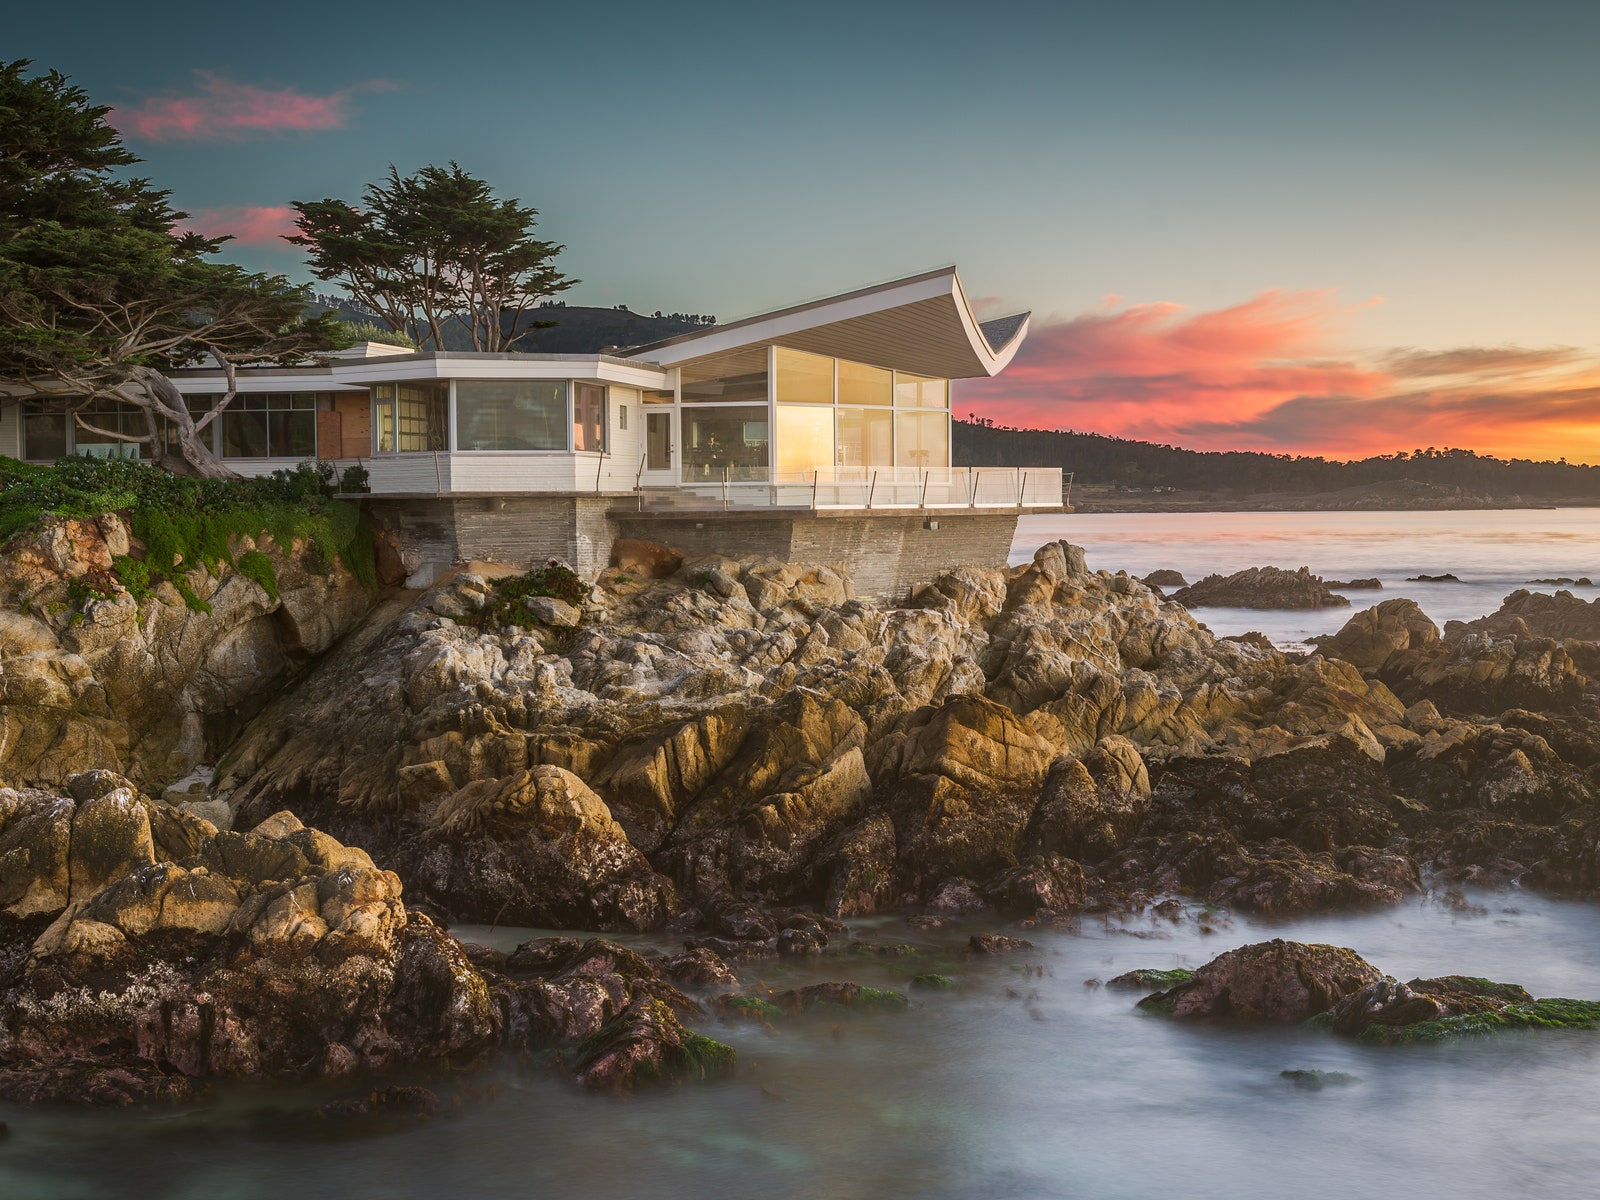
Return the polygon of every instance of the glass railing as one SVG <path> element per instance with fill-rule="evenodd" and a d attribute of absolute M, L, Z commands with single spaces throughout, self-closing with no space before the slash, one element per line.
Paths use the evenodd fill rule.
<path fill-rule="evenodd" d="M 756 482 L 739 479 L 730 471 L 724 479 L 684 478 L 675 485 L 639 488 L 640 507 L 687 507 L 839 509 L 927 509 L 1055 507 L 1068 503 L 1072 476 L 1057 467 L 960 467 L 938 468 L 892 467 L 824 467 L 797 469 L 774 469 L 767 480 Z"/>

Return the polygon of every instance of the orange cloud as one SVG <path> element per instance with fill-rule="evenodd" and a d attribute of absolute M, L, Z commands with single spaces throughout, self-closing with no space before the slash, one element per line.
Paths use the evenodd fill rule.
<path fill-rule="evenodd" d="M 1331 292 L 1266 292 L 1247 302 L 1211 312 L 1191 313 L 1172 303 L 1123 307 L 1115 297 L 1076 319 L 1042 321 L 1006 372 L 996 379 L 964 383 L 957 398 L 958 413 L 973 411 L 1000 424 L 1081 430 L 1205 449 L 1249 449 L 1353 457 L 1432 445 L 1514 456 L 1600 459 L 1600 358 L 1571 348 L 1472 347 L 1439 351 L 1396 350 L 1361 360 L 1339 349 L 1357 306 L 1340 305 Z"/>
<path fill-rule="evenodd" d="M 169 95 L 148 98 L 133 107 L 115 110 L 111 120 L 126 133 L 155 140 L 209 140 L 236 139 L 256 134 L 315 131 L 342 128 L 348 123 L 350 100 L 356 88 L 325 95 L 309 95 L 291 87 L 267 88 L 238 82 L 208 71 L 196 71 L 197 94 L 185 96 Z M 394 86 L 378 80 L 360 86 L 364 89 L 387 89 Z"/>
<path fill-rule="evenodd" d="M 274 245 L 283 248 L 280 238 L 295 231 L 296 212 L 288 205 L 272 206 L 231 206 L 202 210 L 191 215 L 179 228 L 213 237 L 228 236 L 238 243 L 248 245 Z"/>

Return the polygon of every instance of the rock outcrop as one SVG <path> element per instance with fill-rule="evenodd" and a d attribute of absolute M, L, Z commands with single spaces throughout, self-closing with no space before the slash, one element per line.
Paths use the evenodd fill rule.
<path fill-rule="evenodd" d="M 1239 607 L 1261 609 L 1311 609 L 1349 606 L 1349 600 L 1335 593 L 1320 577 L 1312 575 L 1306 566 L 1294 571 L 1271 566 L 1246 569 L 1227 576 L 1213 574 L 1172 594 L 1173 601 L 1188 607 Z"/>
<path fill-rule="evenodd" d="M 267 553 L 274 567 L 275 595 L 245 573 L 220 563 L 214 575 L 199 567 L 186 573 L 195 608 L 167 582 L 141 603 L 120 586 L 112 569 L 113 558 L 139 551 L 121 518 L 108 514 L 92 520 L 52 520 L 41 531 L 12 540 L 0 565 L 0 779 L 59 785 L 71 775 L 94 767 L 122 771 L 139 782 L 164 783 L 208 762 L 282 682 L 320 655 L 364 616 L 375 600 L 341 565 L 325 563 L 309 544 L 287 547 L 238 539 L 237 553 Z"/>
<path fill-rule="evenodd" d="M 1180 1018 L 1226 1018 L 1248 1022 L 1285 1023 L 1308 1021 L 1345 1036 L 1384 1045 L 1438 1041 L 1511 1029 L 1595 1028 L 1600 1022 L 1600 1002 L 1555 998 L 1537 999 L 1518 985 L 1459 975 L 1412 979 L 1406 984 L 1383 974 L 1349 948 L 1276 940 L 1228 951 L 1197 970 L 1139 970 L 1111 980 L 1109 986 L 1172 985 L 1139 1001 L 1139 1008 Z"/>

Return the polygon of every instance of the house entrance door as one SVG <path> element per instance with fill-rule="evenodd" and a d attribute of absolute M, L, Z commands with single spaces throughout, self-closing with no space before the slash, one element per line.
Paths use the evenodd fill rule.
<path fill-rule="evenodd" d="M 659 486 L 677 483 L 673 423 L 674 414 L 670 411 L 646 412 L 645 462 L 641 482 L 647 485 Z"/>

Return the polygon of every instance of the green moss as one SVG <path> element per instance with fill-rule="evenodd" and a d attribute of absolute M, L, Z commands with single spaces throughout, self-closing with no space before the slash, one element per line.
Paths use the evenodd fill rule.
<path fill-rule="evenodd" d="M 914 975 L 910 982 L 913 987 L 931 990 L 952 990 L 958 986 L 956 980 L 944 975 L 932 973 Z"/>
<path fill-rule="evenodd" d="M 1151 1013 L 1163 1015 L 1169 1015 L 1174 1011 L 1176 1004 L 1176 998 L 1169 998 L 1164 992 L 1142 998 L 1135 1006 L 1140 1010 Z"/>
<path fill-rule="evenodd" d="M 893 1011 L 902 1011 L 908 1007 L 908 998 L 902 993 L 891 990 L 862 987 L 849 999 L 848 1006 L 853 1010 L 870 1012 Z"/>
<path fill-rule="evenodd" d="M 718 1005 L 723 1014 L 731 1017 L 762 1021 L 766 1021 L 784 1016 L 783 1010 L 776 1005 L 760 997 L 733 995 L 726 995 L 718 999 Z"/>
<path fill-rule="evenodd" d="M 1521 1004 L 1512 1004 L 1501 1010 L 1465 1014 L 1398 1027 L 1370 1024 L 1359 1037 L 1362 1042 L 1392 1045 L 1431 1043 L 1518 1029 L 1594 1028 L 1600 1021 L 1600 1002 L 1558 998 L 1547 998 Z"/>
<path fill-rule="evenodd" d="M 1166 990 L 1188 981 L 1193 977 L 1194 972 L 1190 969 L 1178 968 L 1165 970 L 1144 968 L 1129 971 L 1113 982 L 1123 981 L 1143 987 Z"/>
<path fill-rule="evenodd" d="M 240 556 L 236 565 L 239 572 L 262 588 L 273 603 L 277 603 L 279 597 L 274 568 L 269 557 L 258 550 L 251 550 Z"/>
<path fill-rule="evenodd" d="M 738 1056 L 733 1048 L 704 1035 L 689 1033 L 683 1038 L 682 1049 L 689 1073 L 703 1079 L 726 1075 L 732 1072 Z"/>

